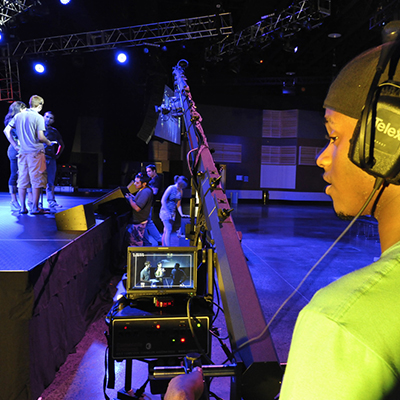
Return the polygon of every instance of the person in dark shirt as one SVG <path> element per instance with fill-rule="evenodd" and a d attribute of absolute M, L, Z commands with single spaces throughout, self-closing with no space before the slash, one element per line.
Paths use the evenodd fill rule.
<path fill-rule="evenodd" d="M 132 221 L 127 227 L 128 242 L 129 246 L 143 246 L 143 238 L 145 230 L 149 217 L 152 205 L 153 196 L 153 192 L 148 186 L 149 178 L 139 174 L 135 177 L 134 184 L 138 191 L 134 194 L 128 193 L 125 196 L 129 202 L 132 208 Z"/>
<path fill-rule="evenodd" d="M 160 202 L 161 194 L 161 179 L 157 172 L 155 164 L 151 164 L 146 167 L 146 172 L 148 177 L 150 178 L 149 185 L 153 192 L 153 206 L 149 217 L 144 236 L 144 246 L 151 246 L 150 237 L 152 237 L 157 243 L 160 247 L 162 244 L 162 240 L 161 235 L 153 221 L 153 208 L 157 206 Z"/>
<path fill-rule="evenodd" d="M 171 276 L 173 283 L 174 286 L 178 286 L 183 283 L 186 279 L 187 277 L 185 273 L 181 268 L 180 270 L 180 264 L 178 263 L 176 263 L 172 271 L 171 272 Z"/>
<path fill-rule="evenodd" d="M 52 146 L 45 145 L 46 166 L 47 170 L 47 180 L 46 193 L 48 205 L 51 212 L 56 212 L 58 207 L 62 207 L 56 202 L 54 193 L 57 168 L 56 160 L 58 159 L 65 147 L 62 137 L 58 130 L 52 126 L 55 120 L 54 115 L 52 111 L 48 111 L 44 114 L 45 128 L 44 135 L 51 141 L 55 141 L 58 143 L 50 145 Z"/>

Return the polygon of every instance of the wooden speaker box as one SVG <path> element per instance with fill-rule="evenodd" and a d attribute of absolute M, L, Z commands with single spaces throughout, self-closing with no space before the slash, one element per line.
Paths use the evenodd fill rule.
<path fill-rule="evenodd" d="M 57 229 L 62 231 L 65 230 L 81 231 L 85 231 L 89 229 L 95 225 L 95 220 L 93 204 L 89 203 L 84 205 L 80 205 L 69 209 L 58 212 L 55 215 Z"/>

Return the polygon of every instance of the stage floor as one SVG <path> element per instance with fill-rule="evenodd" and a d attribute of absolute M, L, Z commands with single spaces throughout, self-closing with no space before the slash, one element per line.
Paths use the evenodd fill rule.
<path fill-rule="evenodd" d="M 11 213 L 10 208 L 10 195 L 7 193 L 0 193 L 0 271 L 29 271 L 49 256 L 74 240 L 83 233 L 80 231 L 61 231 L 57 230 L 55 218 L 55 214 L 37 215 Z M 76 195 L 56 195 L 57 201 L 61 206 L 60 211 L 92 202 L 102 195 L 100 194 L 93 196 L 93 194 L 83 195 L 85 193 Z M 45 199 L 44 206 L 48 205 Z"/>

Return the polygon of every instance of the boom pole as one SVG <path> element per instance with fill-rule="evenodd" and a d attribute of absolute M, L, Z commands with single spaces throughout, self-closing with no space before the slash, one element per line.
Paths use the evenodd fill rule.
<path fill-rule="evenodd" d="M 173 69 L 176 103 L 181 109 L 186 129 L 190 150 L 188 157 L 189 168 L 192 176 L 192 183 L 198 195 L 201 213 L 204 218 L 208 236 L 216 254 L 217 275 L 219 288 L 223 305 L 231 346 L 237 361 L 243 363 L 244 370 L 239 383 L 241 398 L 256 400 L 273 399 L 279 391 L 281 372 L 279 361 L 268 330 L 256 291 L 233 220 L 230 215 L 231 211 L 226 195 L 220 183 L 221 177 L 216 167 L 204 133 L 201 124 L 201 117 L 197 110 L 183 72 L 189 63 L 185 60 L 181 60 Z M 264 330 L 264 334 L 259 340 L 246 344 L 249 340 L 258 336 Z"/>

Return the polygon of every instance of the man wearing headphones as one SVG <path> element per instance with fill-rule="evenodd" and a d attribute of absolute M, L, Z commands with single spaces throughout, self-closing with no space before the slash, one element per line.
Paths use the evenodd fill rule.
<path fill-rule="evenodd" d="M 281 400 L 292 399 L 379 399 L 390 398 L 399 387 L 400 373 L 400 186 L 386 183 L 381 177 L 366 172 L 353 162 L 359 163 L 360 145 L 366 132 L 361 129 L 362 112 L 367 100 L 382 49 L 391 45 L 385 44 L 361 54 L 348 64 L 340 73 L 331 86 L 324 103 L 326 127 L 329 143 L 317 159 L 317 165 L 324 169 L 324 180 L 329 184 L 325 191 L 332 199 L 336 214 L 341 218 L 350 219 L 357 215 L 364 205 L 368 204 L 361 215 L 374 215 L 378 222 L 382 254 L 378 261 L 343 277 L 317 292 L 309 303 L 300 313 L 296 323 L 280 397 Z M 393 125 L 397 130 L 396 121 L 381 121 L 377 119 L 371 123 L 375 126 L 375 149 L 382 144 L 392 147 L 386 137 L 390 131 L 380 123 Z M 388 80 L 388 67 L 378 81 L 383 82 Z M 374 152 L 374 163 L 378 166 L 383 160 L 379 160 L 379 154 Z M 400 81 L 400 65 L 393 78 Z M 368 202 L 368 197 L 373 193 L 372 199 Z M 384 160 L 389 156 L 381 155 Z"/>
<path fill-rule="evenodd" d="M 296 323 L 279 400 L 315 400 L 400 399 L 400 191 L 399 180 L 373 173 L 374 168 L 386 163 L 396 153 L 400 159 L 400 108 L 395 106 L 400 97 L 400 63 L 396 68 L 396 61 L 390 63 L 395 75 L 388 74 L 389 66 L 379 78 L 376 72 L 382 49 L 387 49 L 392 44 L 385 44 L 361 54 L 348 64 L 340 73 L 331 86 L 324 103 L 326 127 L 329 143 L 317 159 L 318 166 L 324 169 L 324 178 L 328 184 L 325 192 L 332 198 L 334 208 L 338 216 L 345 219 L 352 219 L 366 206 L 360 215 L 374 215 L 378 222 L 382 254 L 378 261 L 343 277 L 317 292 L 309 303 L 300 313 Z M 378 113 L 369 125 L 376 128 L 371 142 L 360 124 L 363 108 L 367 103 L 376 76 L 381 83 L 390 79 L 397 82 L 387 90 L 388 97 L 393 96 L 384 107 L 388 112 Z M 180 381 L 179 387 L 173 385 L 170 389 L 182 393 L 187 393 L 185 375 Z M 369 147 L 384 149 L 384 153 L 374 150 L 372 163 L 369 158 Z M 387 119 L 384 115 L 391 115 L 392 119 Z M 201 376 L 196 381 L 200 382 Z"/>

